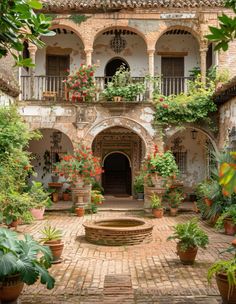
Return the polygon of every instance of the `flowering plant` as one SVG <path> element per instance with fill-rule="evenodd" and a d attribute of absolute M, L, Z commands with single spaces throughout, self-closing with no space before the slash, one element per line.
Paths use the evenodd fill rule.
<path fill-rule="evenodd" d="M 92 66 L 90 65 L 87 66 L 83 64 L 81 64 L 81 65 L 75 72 L 71 74 L 63 81 L 65 84 L 68 92 L 71 93 L 71 98 L 73 102 L 78 101 L 78 102 L 85 101 L 91 101 L 95 96 L 96 89 L 94 77 L 95 67 L 95 65 Z"/>
<path fill-rule="evenodd" d="M 99 158 L 94 157 L 91 149 L 80 143 L 77 148 L 72 155 L 65 155 L 60 163 L 56 164 L 55 172 L 58 172 L 60 176 L 64 176 L 72 182 L 76 182 L 81 176 L 85 180 L 90 181 L 93 177 L 102 173 L 102 169 L 101 167 Z"/>
<path fill-rule="evenodd" d="M 170 177 L 175 177 L 178 173 L 178 167 L 175 161 L 175 159 L 171 151 L 167 151 L 163 153 L 159 152 L 157 146 L 155 146 L 155 148 L 154 153 L 148 156 L 145 162 L 144 167 L 144 171 L 145 171 L 150 174 L 151 173 L 156 173 L 160 176 L 165 178 Z"/>

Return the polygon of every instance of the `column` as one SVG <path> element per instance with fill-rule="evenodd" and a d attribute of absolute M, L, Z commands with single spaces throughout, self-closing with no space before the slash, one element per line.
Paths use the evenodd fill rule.
<path fill-rule="evenodd" d="M 148 57 L 149 73 L 149 74 L 153 79 L 154 75 L 154 59 L 155 49 L 149 49 L 148 51 L 147 49 Z M 149 98 L 152 99 L 153 91 L 153 83 L 151 80 L 149 83 Z"/>
<path fill-rule="evenodd" d="M 205 47 L 200 49 L 200 63 L 201 75 L 201 79 L 202 83 L 206 83 L 206 64 L 207 48 Z"/>
<path fill-rule="evenodd" d="M 32 66 L 29 71 L 30 79 L 30 86 L 29 91 L 30 89 L 30 95 L 31 99 L 35 99 L 35 81 L 34 77 L 35 75 L 35 66 Z M 32 59 L 32 64 L 36 65 L 35 64 L 36 60 L 36 54 L 37 48 L 34 44 L 30 43 L 29 42 L 28 50 L 29 50 L 31 61 Z"/>
<path fill-rule="evenodd" d="M 92 65 L 92 55 L 93 49 L 86 49 L 84 50 L 86 54 L 86 65 Z"/>

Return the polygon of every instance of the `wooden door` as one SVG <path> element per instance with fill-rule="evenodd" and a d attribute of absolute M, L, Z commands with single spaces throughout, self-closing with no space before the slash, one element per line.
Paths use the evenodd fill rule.
<path fill-rule="evenodd" d="M 164 96 L 165 95 L 178 94 L 183 91 L 184 91 L 184 57 L 162 57 L 161 62 L 161 68 L 163 79 L 163 84 L 162 88 Z"/>

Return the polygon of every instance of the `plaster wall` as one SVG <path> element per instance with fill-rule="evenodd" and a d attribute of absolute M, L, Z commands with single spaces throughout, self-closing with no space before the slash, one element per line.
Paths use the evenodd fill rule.
<path fill-rule="evenodd" d="M 6 94 L 0 90 L 0 106 L 8 106 L 14 103 L 15 101 L 16 100 L 12 97 Z"/>
<path fill-rule="evenodd" d="M 228 131 L 232 129 L 233 126 L 236 126 L 236 97 L 234 97 L 234 98 L 223 104 L 219 109 L 219 139 L 218 143 L 219 149 L 221 149 L 228 145 L 228 139 L 229 141 L 228 135 Z"/>

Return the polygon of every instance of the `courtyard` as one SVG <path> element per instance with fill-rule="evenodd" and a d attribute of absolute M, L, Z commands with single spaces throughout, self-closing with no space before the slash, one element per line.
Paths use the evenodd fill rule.
<path fill-rule="evenodd" d="M 207 271 L 211 264 L 218 260 L 220 252 L 227 248 L 234 237 L 219 233 L 205 222 L 199 220 L 200 225 L 207 233 L 209 237 L 209 244 L 206 250 L 199 249 L 196 261 L 193 266 L 182 265 L 176 254 L 176 243 L 172 241 L 166 241 L 167 237 L 172 233 L 172 228 L 175 224 L 184 222 L 198 215 L 190 211 L 181 213 L 176 217 L 170 217 L 167 212 L 164 217 L 160 219 L 155 218 L 143 211 L 118 211 L 114 212 L 100 211 L 98 214 L 90 214 L 80 218 L 71 213 L 65 213 L 52 212 L 47 214 L 44 220 L 35 222 L 29 225 L 22 225 L 18 227 L 18 232 L 31 234 L 36 239 L 40 239 L 40 232 L 49 221 L 52 226 L 63 230 L 63 240 L 65 244 L 62 263 L 53 265 L 49 272 L 56 278 L 56 284 L 54 290 L 48 290 L 38 283 L 31 286 L 26 286 L 20 298 L 21 304 L 34 303 L 121 303 L 200 303 L 208 304 L 220 303 L 220 299 L 216 285 L 209 286 L 207 282 Z M 94 245 L 87 242 L 84 237 L 84 229 L 82 225 L 86 220 L 125 216 L 143 218 L 154 225 L 152 243 L 130 246 L 111 247 Z"/>

